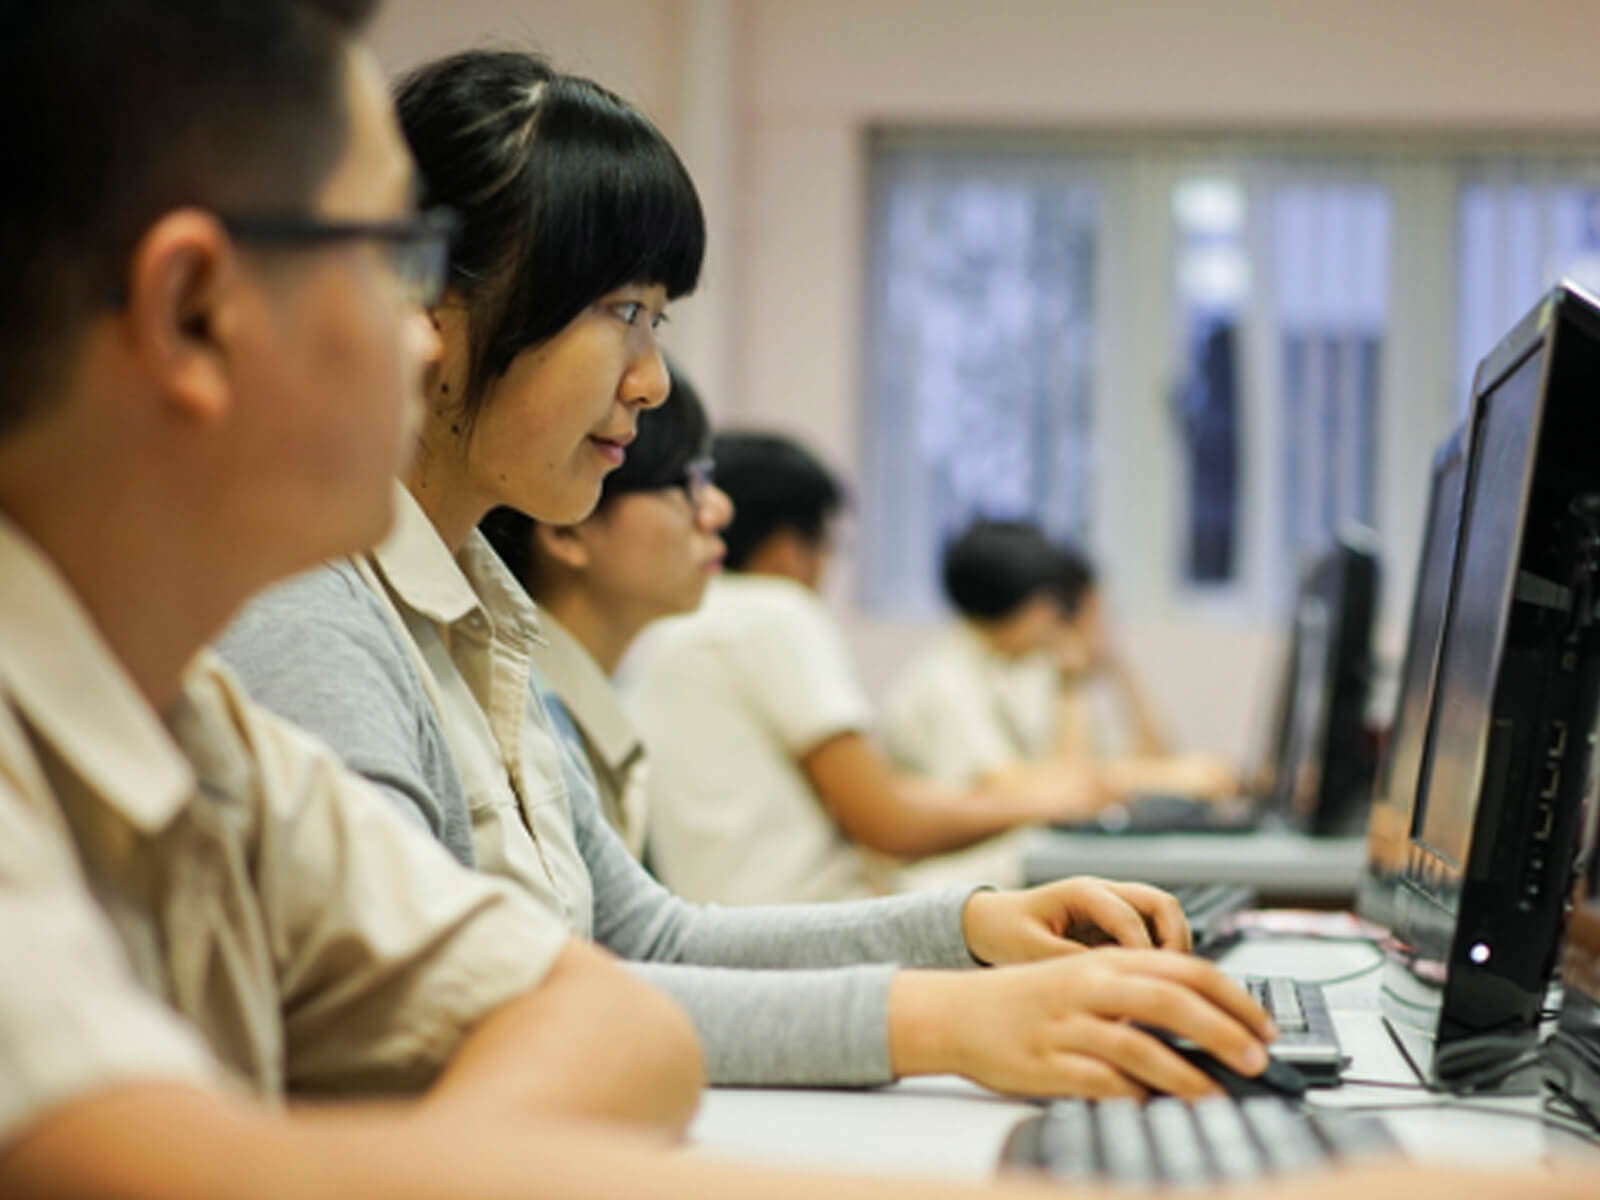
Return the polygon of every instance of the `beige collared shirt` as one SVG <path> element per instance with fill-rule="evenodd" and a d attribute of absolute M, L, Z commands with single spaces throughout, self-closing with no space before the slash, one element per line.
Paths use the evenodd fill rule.
<path fill-rule="evenodd" d="M 474 850 L 478 869 L 513 880 L 583 937 L 591 936 L 593 921 L 592 883 L 576 844 L 570 802 L 561 767 L 560 751 L 547 714 L 530 684 L 533 651 L 544 640 L 535 606 L 481 534 L 474 531 L 457 556 L 451 554 L 415 498 L 398 487 L 396 524 L 386 542 L 356 566 L 406 636 L 419 672 L 443 723 L 472 816 Z"/>
<path fill-rule="evenodd" d="M 610 680 L 588 652 L 548 610 L 541 613 L 544 642 L 534 647 L 534 659 L 553 691 L 560 697 L 581 737 L 596 784 L 602 810 L 635 860 L 642 857 L 647 827 L 647 765 L 645 749 Z"/>
<path fill-rule="evenodd" d="M 54 1107 L 128 1081 L 163 1079 L 238 1086 L 260 1095 L 409 1091 L 430 1080 L 477 1020 L 539 983 L 567 939 L 560 925 L 506 885 L 465 871 L 308 736 L 251 704 L 225 668 L 208 653 L 197 657 L 165 722 L 146 707 L 64 580 L 21 533 L 0 516 L 0 952 L 7 966 L 0 992 L 0 1145 Z"/>

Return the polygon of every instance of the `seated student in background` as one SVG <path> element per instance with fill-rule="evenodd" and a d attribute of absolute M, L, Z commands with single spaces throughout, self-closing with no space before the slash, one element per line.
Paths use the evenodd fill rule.
<path fill-rule="evenodd" d="M 602 815 L 593 773 L 582 751 L 563 755 L 547 712 L 535 649 L 553 633 L 475 525 L 502 502 L 564 524 L 588 518 L 619 458 L 643 492 L 620 495 L 562 547 L 625 543 L 604 565 L 661 583 L 667 559 L 640 529 L 671 539 L 702 529 L 694 553 L 714 549 L 727 498 L 703 488 L 697 514 L 682 491 L 690 458 L 704 454 L 705 415 L 685 397 L 682 426 L 651 411 L 666 402 L 669 382 L 653 331 L 669 296 L 689 291 L 699 270 L 704 228 L 693 186 L 671 147 L 640 113 L 591 82 L 560 74 L 527 53 L 469 52 L 422 66 L 400 86 L 400 114 L 428 194 L 458 211 L 462 232 L 448 292 L 432 312 L 443 341 L 420 431 L 423 452 L 406 474 L 394 533 L 373 553 L 328 564 L 258 597 L 230 628 L 222 648 L 257 698 L 320 736 L 441 841 L 471 830 L 460 859 L 514 881 L 576 932 L 636 961 L 638 972 L 684 1004 L 704 1040 L 710 1077 L 721 1083 L 876 1084 L 904 1075 L 958 1070 L 1000 1089 L 1030 1092 L 1126 1091 L 1136 1079 L 1191 1093 L 1205 1080 L 1151 1038 L 1129 1048 L 1124 1017 L 1171 1024 L 1242 1063 L 1259 1055 L 1265 1015 L 1209 965 L 1153 950 L 1071 955 L 1073 939 L 1188 945 L 1177 904 L 1155 889 L 1080 879 L 1010 896 L 967 888 L 847 910 L 732 911 L 688 906 L 661 889 L 628 853 Z M 663 603 L 647 595 L 613 623 L 612 635 Z M 540 280 L 508 308 L 505 281 Z M 586 636 L 596 631 L 570 602 L 560 608 Z M 476 377 L 468 367 L 478 346 L 496 354 Z M 994 971 L 895 968 L 973 967 L 1051 958 Z M 1066 1007 L 1085 1017 L 1065 1024 L 1052 1018 Z"/>
<path fill-rule="evenodd" d="M 445 245 L 412 209 L 411 169 L 376 64 L 350 41 L 368 5 L 321 0 L 91 0 L 8 8 L 0 44 L 0 102 L 16 117 L 2 135 L 18 182 L 0 203 L 0 262 L 8 282 L 0 324 L 0 955 L 0 1194 L 9 1197 L 403 1196 L 489 1193 L 462 1181 L 462 1128 L 480 1129 L 487 1153 L 526 1156 L 492 1194 L 570 1154 L 538 1131 L 554 1115 L 621 1118 L 681 1131 L 695 1108 L 702 1078 L 698 1046 L 684 1016 L 510 887 L 463 870 L 316 742 L 254 706 L 203 645 L 257 586 L 379 538 L 392 517 L 392 479 L 410 445 L 425 358 L 437 347 L 415 297 Z M 390 1097 L 383 1105 L 278 1111 L 282 1097 Z"/>
<path fill-rule="evenodd" d="M 719 434 L 714 449 L 719 484 L 734 502 L 734 519 L 725 531 L 727 575 L 713 581 L 701 611 L 652 632 L 625 676 L 629 707 L 651 752 L 651 859 L 666 883 L 688 898 L 737 904 L 861 897 L 889 890 L 893 874 L 872 852 L 910 860 L 957 849 L 1024 823 L 1085 816 L 1100 802 L 1086 776 L 1071 769 L 1020 770 L 965 790 L 894 771 L 867 737 L 873 718 L 840 629 L 817 593 L 828 558 L 828 526 L 843 502 L 841 486 L 811 454 L 787 438 L 759 433 Z"/>
<path fill-rule="evenodd" d="M 887 751 L 900 766 L 952 784 L 968 784 L 1009 769 L 1018 762 L 1048 758 L 1060 750 L 1060 673 L 1058 649 L 1066 617 L 1062 585 L 1067 561 L 1057 546 L 1033 523 L 978 520 L 946 547 L 942 564 L 943 591 L 958 617 L 905 667 L 884 695 L 879 728 Z"/>
<path fill-rule="evenodd" d="M 1056 545 L 1033 522 L 977 520 L 947 546 L 941 565 L 945 593 L 958 619 L 913 660 L 885 694 L 881 729 L 887 749 L 901 766 L 959 786 L 994 776 L 1024 763 L 1057 762 L 1089 769 L 1104 792 L 1118 800 L 1137 792 L 1159 791 L 1205 796 L 1231 795 L 1236 783 L 1226 766 L 1205 756 L 1173 754 L 1134 674 L 1110 638 L 1092 565 L 1076 551 Z M 1105 729 L 1109 718 L 1120 718 L 1130 735 L 1118 741 Z"/>

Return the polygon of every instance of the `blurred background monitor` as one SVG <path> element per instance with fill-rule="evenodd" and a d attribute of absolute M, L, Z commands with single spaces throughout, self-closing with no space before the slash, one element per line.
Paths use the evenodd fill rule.
<path fill-rule="evenodd" d="M 1272 790 L 1272 808 L 1290 825 L 1315 834 L 1340 834 L 1359 830 L 1371 789 L 1373 755 L 1365 715 L 1372 670 L 1372 637 L 1379 573 L 1377 553 L 1369 530 L 1347 526 L 1329 551 L 1315 559 L 1303 573 L 1292 616 L 1291 641 Z"/>
<path fill-rule="evenodd" d="M 1368 859 L 1357 901 L 1357 913 L 1384 929 L 1392 925 L 1394 891 L 1405 865 L 1412 808 L 1419 785 L 1428 715 L 1433 694 L 1440 639 L 1458 535 L 1466 460 L 1466 428 L 1462 425 L 1441 444 L 1433 459 L 1420 557 L 1401 672 L 1400 690 L 1377 774 L 1368 821 Z"/>

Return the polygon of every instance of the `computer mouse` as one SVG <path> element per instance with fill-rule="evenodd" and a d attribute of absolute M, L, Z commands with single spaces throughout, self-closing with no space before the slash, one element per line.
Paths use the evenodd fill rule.
<path fill-rule="evenodd" d="M 1286 1099 L 1298 1099 L 1304 1095 L 1309 1085 L 1304 1075 L 1291 1064 L 1270 1058 L 1266 1070 L 1257 1076 L 1246 1076 L 1236 1071 L 1193 1043 L 1163 1030 L 1143 1027 L 1145 1031 L 1158 1039 L 1216 1083 L 1230 1098 L 1241 1099 L 1257 1096 L 1275 1096 Z"/>

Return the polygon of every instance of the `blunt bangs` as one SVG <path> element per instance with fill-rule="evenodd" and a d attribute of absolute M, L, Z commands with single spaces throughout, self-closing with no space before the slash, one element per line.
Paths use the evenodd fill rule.
<path fill-rule="evenodd" d="M 544 86 L 523 179 L 524 201 L 531 211 L 531 228 L 486 368 L 497 373 L 522 349 L 554 335 L 591 304 L 608 293 L 631 284 L 662 285 L 672 300 L 694 291 L 705 252 L 706 228 L 698 194 L 677 153 L 647 118 L 605 89 L 585 79 L 557 75 Z"/>
<path fill-rule="evenodd" d="M 451 285 L 470 308 L 471 354 L 463 413 L 470 424 L 484 388 L 524 350 L 555 335 L 591 304 L 626 284 L 662 285 L 671 299 L 691 293 L 698 280 L 707 240 L 703 213 L 691 178 L 668 142 L 649 120 L 626 102 L 592 81 L 562 74 L 534 53 L 480 50 L 463 52 L 425 65 L 401 81 L 397 95 L 400 122 L 424 180 L 430 203 L 447 205 L 459 214 L 463 227 L 452 250 Z"/>

